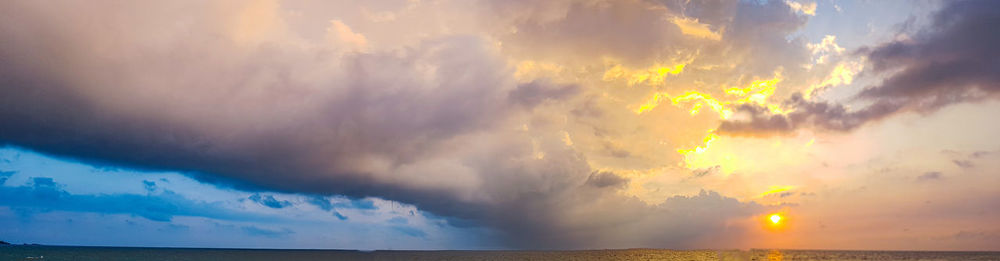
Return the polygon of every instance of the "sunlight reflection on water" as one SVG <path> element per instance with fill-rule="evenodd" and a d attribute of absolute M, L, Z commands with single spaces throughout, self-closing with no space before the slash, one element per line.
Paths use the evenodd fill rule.
<path fill-rule="evenodd" d="M 1000 252 L 916 252 L 894 251 L 821 251 L 799 250 L 694 250 L 684 251 L 652 249 L 594 250 L 572 251 L 366 251 L 340 250 L 286 250 L 147 248 L 83 247 L 39 246 L 0 246 L 0 260 L 24 260 L 29 257 L 45 256 L 44 260 L 245 260 L 689 260 L 693 261 L 714 260 L 792 261 L 797 260 L 1000 260 Z"/>

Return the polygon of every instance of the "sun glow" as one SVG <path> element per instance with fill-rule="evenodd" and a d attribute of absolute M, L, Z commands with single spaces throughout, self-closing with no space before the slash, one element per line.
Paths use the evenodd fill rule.
<path fill-rule="evenodd" d="M 676 64 L 676 65 L 666 65 L 658 64 L 648 68 L 636 70 L 632 70 L 624 67 L 620 64 L 616 64 L 606 71 L 605 72 L 602 78 L 605 81 L 612 81 L 618 79 L 626 79 L 629 86 L 639 85 L 643 83 L 656 86 L 664 84 L 666 78 L 671 75 L 676 75 L 682 73 L 686 65 L 685 63 Z"/>
<path fill-rule="evenodd" d="M 759 197 L 764 197 L 773 194 L 783 193 L 796 188 L 797 187 L 793 186 L 786 185 L 784 186 L 770 186 L 768 191 L 763 192 Z"/>
<path fill-rule="evenodd" d="M 700 23 L 698 19 L 674 17 L 671 21 L 681 30 L 682 34 L 688 35 L 696 37 L 718 41 L 721 40 L 721 32 L 712 31 L 708 24 Z"/>
<path fill-rule="evenodd" d="M 679 106 L 680 103 L 694 103 L 689 111 L 691 115 L 697 115 L 702 107 L 706 105 L 714 111 L 718 113 L 721 119 L 727 119 L 732 116 L 733 112 L 731 109 L 726 108 L 726 104 L 714 98 L 709 94 L 693 91 L 686 91 L 683 95 L 672 97 L 668 94 L 664 92 L 659 92 L 655 93 L 645 102 L 637 107 L 634 111 L 637 114 L 642 114 L 655 108 L 660 105 L 661 101 L 668 100 L 675 106 Z"/>
<path fill-rule="evenodd" d="M 756 216 L 754 219 L 759 222 L 761 228 L 766 231 L 779 233 L 781 232 L 788 231 L 792 226 L 788 217 L 788 208 L 769 213 L 762 216 Z"/>
<path fill-rule="evenodd" d="M 642 104 L 638 105 L 634 112 L 639 115 L 652 110 L 667 100 L 675 107 L 690 106 L 689 111 L 690 115 L 697 115 L 703 107 L 709 108 L 717 113 L 720 120 L 728 120 L 734 116 L 735 107 L 746 104 L 753 104 L 764 107 L 773 114 L 787 114 L 788 112 L 778 104 L 770 103 L 769 98 L 775 94 L 778 84 L 783 81 L 784 77 L 782 73 L 783 68 L 777 68 L 770 79 L 755 79 L 743 87 L 723 87 L 724 94 L 719 99 L 709 94 L 696 91 L 687 91 L 681 96 L 672 96 L 664 92 L 656 92 Z M 690 169 L 696 169 L 709 167 L 720 166 L 724 173 L 729 174 L 743 166 L 736 166 L 748 160 L 736 158 L 732 150 L 713 153 L 709 153 L 711 142 L 720 137 L 709 129 L 708 134 L 704 139 L 704 145 L 689 149 L 677 149 L 678 153 L 684 157 L 684 166 Z M 711 157 L 706 154 L 718 154 Z"/>
<path fill-rule="evenodd" d="M 736 87 L 724 88 L 724 92 L 728 99 L 717 99 L 710 94 L 692 90 L 686 91 L 681 95 L 673 96 L 665 92 L 655 92 L 643 103 L 636 106 L 635 113 L 639 115 L 652 110 L 660 105 L 662 101 L 669 100 L 671 104 L 678 107 L 690 104 L 690 115 L 697 115 L 703 106 L 707 106 L 718 113 L 720 120 L 726 120 L 733 116 L 734 112 L 732 107 L 748 103 L 757 104 L 765 107 L 773 113 L 782 114 L 786 113 L 779 105 L 768 103 L 768 99 L 775 93 L 776 87 L 783 79 L 780 67 L 774 74 L 773 78 L 764 80 L 760 79 L 754 81 L 742 88 Z M 621 77 L 621 73 L 611 74 L 612 70 L 605 73 L 605 80 Z M 639 77 L 639 82 L 646 81 L 649 77 Z M 683 69 L 682 65 L 677 70 Z M 631 85 L 633 80 L 629 80 Z"/>

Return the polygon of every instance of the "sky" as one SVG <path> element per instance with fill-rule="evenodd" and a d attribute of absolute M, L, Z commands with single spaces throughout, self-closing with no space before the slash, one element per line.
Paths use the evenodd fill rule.
<path fill-rule="evenodd" d="M 593 249 L 626 248 L 715 249 L 754 248 L 924 250 L 1000 250 L 1000 121 L 1000 30 L 1000 1 L 660 0 L 597 0 L 151 1 L 0 1 L 0 241 L 65 245 L 341 249 Z"/>

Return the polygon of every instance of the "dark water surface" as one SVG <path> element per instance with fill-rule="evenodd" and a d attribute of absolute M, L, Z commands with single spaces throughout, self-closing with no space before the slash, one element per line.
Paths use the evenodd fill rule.
<path fill-rule="evenodd" d="M 964 260 L 1000 260 L 1000 252 L 923 252 L 901 251 L 823 251 L 801 250 L 753 250 L 749 251 L 729 250 L 694 250 L 686 251 L 651 249 L 601 250 L 571 251 L 379 251 L 365 252 L 349 250 L 266 250 L 242 249 L 152 248 L 100 247 L 39 246 L 0 246 L 0 260 L 213 260 L 223 261 L 230 260 L 689 260 L 693 261 L 710 260 Z"/>

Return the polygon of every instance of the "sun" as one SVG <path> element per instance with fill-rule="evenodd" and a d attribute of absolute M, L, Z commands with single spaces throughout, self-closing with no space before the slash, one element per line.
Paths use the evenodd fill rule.
<path fill-rule="evenodd" d="M 782 218 L 781 216 L 777 214 L 774 214 L 769 217 L 770 221 L 774 224 L 778 224 L 781 220 Z"/>
<path fill-rule="evenodd" d="M 764 229 L 774 232 L 784 231 L 784 230 L 788 229 L 789 221 L 790 221 L 787 217 L 788 212 L 772 212 L 755 218 Z"/>

